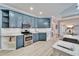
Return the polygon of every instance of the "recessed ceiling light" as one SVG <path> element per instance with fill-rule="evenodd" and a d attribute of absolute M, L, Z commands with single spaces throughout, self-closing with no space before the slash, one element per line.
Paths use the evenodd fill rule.
<path fill-rule="evenodd" d="M 40 11 L 40 15 L 42 15 L 44 13 Z"/>
<path fill-rule="evenodd" d="M 32 7 L 30 7 L 30 10 L 34 10 L 34 8 Z"/>

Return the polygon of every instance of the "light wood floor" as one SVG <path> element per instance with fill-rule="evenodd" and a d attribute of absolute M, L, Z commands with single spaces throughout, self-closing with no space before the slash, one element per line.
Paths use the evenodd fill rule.
<path fill-rule="evenodd" d="M 51 56 L 53 54 L 53 50 L 52 45 L 57 41 L 55 40 L 51 40 L 47 41 L 39 41 L 29 46 L 25 47 L 12 51 L 5 51 L 7 50 L 0 51 L 0 55 L 3 56 Z"/>

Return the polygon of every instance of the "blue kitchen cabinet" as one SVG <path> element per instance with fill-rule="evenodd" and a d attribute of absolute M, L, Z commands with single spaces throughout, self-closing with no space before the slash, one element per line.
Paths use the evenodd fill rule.
<path fill-rule="evenodd" d="M 9 27 L 12 28 L 16 28 L 17 24 L 17 19 L 16 14 L 17 16 L 16 12 L 12 11 L 9 11 Z"/>
<path fill-rule="evenodd" d="M 18 12 L 10 11 L 10 25 L 8 25 L 12 28 L 21 28 L 22 26 L 23 18 L 23 14 L 19 13 Z"/>
<path fill-rule="evenodd" d="M 26 15 L 23 15 L 23 24 L 26 24 L 27 23 L 27 19 Z"/>
<path fill-rule="evenodd" d="M 28 19 L 28 24 L 29 22 L 31 29 L 32 27 L 32 16 L 28 16 L 27 21 Z"/>
<path fill-rule="evenodd" d="M 19 35 L 21 36 L 17 36 L 16 39 L 16 48 L 18 49 L 19 48 L 24 47 L 24 35 Z"/>
<path fill-rule="evenodd" d="M 27 21 L 31 26 L 31 28 L 36 28 L 37 26 L 37 18 L 32 16 L 28 16 L 27 19 L 29 21 Z"/>
<path fill-rule="evenodd" d="M 38 33 L 38 40 L 41 41 L 46 41 L 47 37 L 46 33 Z"/>
<path fill-rule="evenodd" d="M 31 17 L 31 20 L 32 28 L 35 28 L 35 17 Z"/>
<path fill-rule="evenodd" d="M 23 17 L 23 25 L 26 25 L 24 26 L 22 27 L 24 28 L 31 28 L 32 26 L 32 20 L 31 16 L 25 15 Z"/>
<path fill-rule="evenodd" d="M 38 18 L 34 17 L 32 23 L 33 21 L 32 26 L 33 24 L 33 28 L 37 28 L 37 24 Z"/>
<path fill-rule="evenodd" d="M 45 33 L 33 33 L 32 40 L 33 38 L 33 42 L 42 41 L 46 41 L 47 37 L 47 34 Z"/>
<path fill-rule="evenodd" d="M 38 33 L 34 33 L 33 32 L 32 37 L 33 42 L 37 42 L 38 40 Z"/>
<path fill-rule="evenodd" d="M 19 28 L 22 28 L 23 16 L 23 14 L 17 13 L 16 12 L 16 17 L 17 21 L 16 22 L 17 26 L 15 27 Z"/>
<path fill-rule="evenodd" d="M 13 11 L 9 11 L 9 27 L 12 28 L 20 28 L 24 25 L 22 24 L 25 24 L 25 26 L 30 25 L 30 28 L 35 28 L 36 26 L 36 18 L 32 16 L 26 15 Z M 6 21 L 8 20 L 3 20 Z M 6 25 L 6 23 L 4 24 Z M 5 26 L 5 27 L 6 27 L 7 26 Z"/>
<path fill-rule="evenodd" d="M 37 21 L 37 28 L 50 28 L 50 19 L 48 18 L 38 18 Z"/>

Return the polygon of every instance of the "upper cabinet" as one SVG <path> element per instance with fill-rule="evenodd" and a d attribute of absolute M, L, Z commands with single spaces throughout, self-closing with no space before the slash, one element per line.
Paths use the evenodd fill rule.
<path fill-rule="evenodd" d="M 33 28 L 37 28 L 37 22 L 38 18 L 34 17 L 33 20 Z"/>
<path fill-rule="evenodd" d="M 2 21 L 0 20 L 2 23 L 2 25 L 1 23 L 2 28 L 10 28 L 8 27 L 13 28 L 50 28 L 50 18 L 40 18 L 28 15 L 27 15 L 13 11 L 9 10 L 2 10 Z"/>
<path fill-rule="evenodd" d="M 23 15 L 19 13 L 12 11 L 10 11 L 9 17 L 10 15 L 9 19 L 10 17 L 10 27 L 13 28 L 21 28 L 22 26 L 23 19 Z"/>
<path fill-rule="evenodd" d="M 9 27 L 12 28 L 16 28 L 17 24 L 17 17 L 16 14 L 17 16 L 16 12 L 12 11 L 9 11 Z"/>
<path fill-rule="evenodd" d="M 38 19 L 37 20 L 37 27 L 40 28 L 50 28 L 50 19 L 48 18 L 40 18 Z"/>
<path fill-rule="evenodd" d="M 25 15 L 23 16 L 23 20 L 22 27 L 25 28 L 32 28 L 32 17 L 27 15 Z"/>
<path fill-rule="evenodd" d="M 15 27 L 19 28 L 22 28 L 23 16 L 23 14 L 17 13 L 16 12 L 16 17 L 17 21 L 16 22 L 17 26 Z"/>
<path fill-rule="evenodd" d="M 32 28 L 37 28 L 37 18 L 35 17 L 31 17 L 32 23 Z"/>
<path fill-rule="evenodd" d="M 33 32 L 32 37 L 33 42 L 35 42 L 39 41 L 38 38 L 38 33 L 34 33 Z"/>
<path fill-rule="evenodd" d="M 23 28 L 50 28 L 50 19 L 48 18 L 38 18 L 30 16 L 26 15 L 28 16 L 24 15 L 23 17 L 23 21 L 22 25 L 23 23 Z"/>

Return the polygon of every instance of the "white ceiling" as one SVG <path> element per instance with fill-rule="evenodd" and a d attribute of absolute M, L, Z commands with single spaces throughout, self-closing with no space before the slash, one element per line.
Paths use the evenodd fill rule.
<path fill-rule="evenodd" d="M 23 11 L 27 12 L 34 15 L 39 16 L 59 16 L 61 12 L 75 4 L 76 3 L 7 3 L 6 5 L 10 6 L 11 7 L 15 7 L 13 8 L 19 9 Z M 32 7 L 35 9 L 31 11 L 29 8 Z M 44 13 L 41 15 L 39 14 L 40 10 L 41 11 Z"/>

